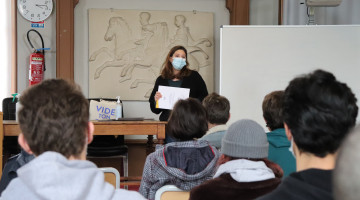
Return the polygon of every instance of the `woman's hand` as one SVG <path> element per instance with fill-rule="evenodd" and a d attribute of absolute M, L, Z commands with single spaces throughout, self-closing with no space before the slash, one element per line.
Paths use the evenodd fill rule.
<path fill-rule="evenodd" d="M 162 96 L 160 92 L 156 92 L 155 96 L 154 97 L 155 101 L 158 101 Z"/>

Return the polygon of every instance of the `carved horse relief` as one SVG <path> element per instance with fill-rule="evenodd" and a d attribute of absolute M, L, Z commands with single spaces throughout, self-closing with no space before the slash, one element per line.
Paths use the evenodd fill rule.
<path fill-rule="evenodd" d="M 169 50 L 176 45 L 183 45 L 188 51 L 188 61 L 190 64 L 190 68 L 199 71 L 201 67 L 210 66 L 209 55 L 198 45 L 205 44 L 207 47 L 212 46 L 211 40 L 205 38 L 194 40 L 189 30 L 185 25 L 186 18 L 182 15 L 174 16 L 175 25 L 171 25 L 175 33 L 170 40 L 169 33 L 168 19 L 159 22 L 151 22 L 151 14 L 148 12 L 141 12 L 138 16 L 138 21 L 136 26 L 134 26 L 134 20 L 127 20 L 122 16 L 110 17 L 108 21 L 106 32 L 103 38 L 105 42 L 113 42 L 110 47 L 104 46 L 94 51 L 90 52 L 89 62 L 94 63 L 101 55 L 103 61 L 97 66 L 92 65 L 94 73 L 90 75 L 90 81 L 97 81 L 103 75 L 103 71 L 110 67 L 119 68 L 119 74 L 111 78 L 116 78 L 120 86 L 126 83 L 129 92 L 132 91 L 136 92 L 136 90 L 140 85 L 145 84 L 142 88 L 148 88 L 143 95 L 144 99 L 148 98 L 151 93 L 155 80 L 159 76 L 164 61 Z M 139 77 L 137 73 L 143 71 L 148 75 Z M 105 60 L 103 59 L 106 54 L 111 59 Z M 132 21 L 131 28 L 128 23 L 128 21 Z"/>

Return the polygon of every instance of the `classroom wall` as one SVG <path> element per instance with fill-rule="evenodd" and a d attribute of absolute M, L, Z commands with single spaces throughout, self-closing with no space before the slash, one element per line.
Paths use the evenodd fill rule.
<path fill-rule="evenodd" d="M 79 56 L 82 57 L 87 53 L 87 33 L 87 8 L 106 8 L 152 10 L 177 10 L 190 11 L 194 10 L 212 12 L 214 13 L 215 51 L 216 56 L 215 59 L 215 91 L 218 91 L 219 63 L 219 26 L 225 24 L 229 24 L 229 13 L 225 6 L 226 0 L 185 0 L 181 1 L 169 0 L 138 0 L 134 1 L 120 0 L 108 0 L 104 1 L 90 0 L 80 0 L 75 10 L 75 81 L 81 85 L 85 94 L 88 95 L 87 64 L 84 59 L 78 59 Z M 17 12 L 18 62 L 18 92 L 21 93 L 28 85 L 28 62 L 31 50 L 26 39 L 26 32 L 31 28 L 31 24 Z M 54 0 L 54 10 L 51 17 L 45 20 L 45 28 L 36 28 L 43 35 L 46 47 L 50 47 L 52 49 L 46 52 L 46 58 L 47 70 L 45 74 L 45 78 L 56 78 L 56 0 Z M 255 25 L 268 25 L 277 24 L 277 0 L 250 0 L 250 24 Z M 35 34 L 31 34 L 35 46 L 41 45 L 40 41 Z M 135 107 L 138 107 L 138 103 L 135 103 Z M 143 108 L 140 103 L 141 108 Z"/>
<path fill-rule="evenodd" d="M 53 1 L 54 5 L 53 11 L 50 17 L 45 20 L 44 24 L 44 28 L 32 28 L 30 22 L 21 16 L 21 15 L 17 10 L 17 64 L 18 62 L 17 69 L 18 77 L 17 82 L 18 86 L 18 93 L 20 93 L 28 87 L 29 65 L 29 56 L 32 52 L 31 46 L 29 45 L 26 34 L 30 29 L 34 29 L 38 31 L 42 35 L 44 42 L 46 48 L 51 48 L 51 50 L 45 52 L 46 68 L 45 75 L 45 79 L 52 78 L 56 78 L 56 1 Z M 31 32 L 29 36 L 32 43 L 35 48 L 41 48 L 41 40 L 35 32 Z"/>
<path fill-rule="evenodd" d="M 251 0 L 250 3 L 250 24 L 253 25 L 278 25 L 278 0 Z"/>

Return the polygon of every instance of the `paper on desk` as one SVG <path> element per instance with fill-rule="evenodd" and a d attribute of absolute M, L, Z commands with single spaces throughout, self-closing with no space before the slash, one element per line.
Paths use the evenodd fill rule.
<path fill-rule="evenodd" d="M 189 98 L 190 89 L 186 88 L 171 87 L 165 86 L 159 86 L 158 91 L 161 93 L 162 97 L 158 100 L 157 104 L 157 108 L 168 109 L 172 110 L 176 102 L 180 99 L 185 99 Z"/>

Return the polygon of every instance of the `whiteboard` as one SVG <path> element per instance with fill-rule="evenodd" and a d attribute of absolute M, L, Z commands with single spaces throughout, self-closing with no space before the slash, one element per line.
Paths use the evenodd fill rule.
<path fill-rule="evenodd" d="M 350 26 L 222 26 L 220 32 L 220 70 L 219 93 L 229 99 L 231 107 L 231 117 L 228 125 L 237 120 L 247 118 L 255 120 L 265 128 L 265 124 L 262 114 L 262 102 L 265 95 L 275 90 L 284 90 L 290 81 L 297 76 L 308 73 L 316 69 L 322 69 L 333 73 L 339 81 L 344 82 L 352 89 L 359 101 L 360 97 L 360 26 L 356 25 Z"/>

